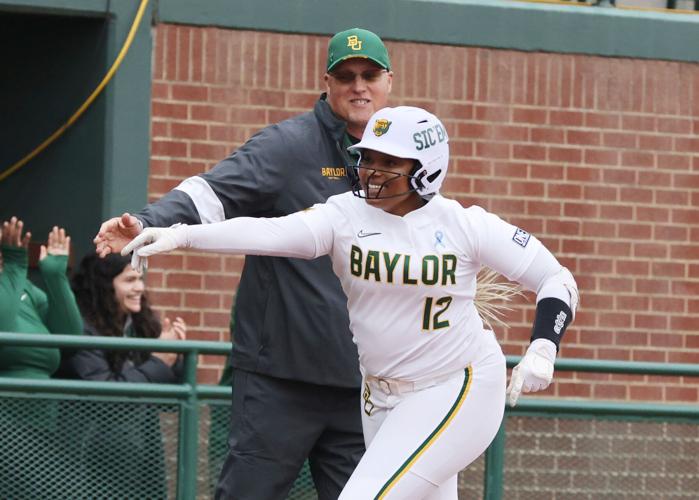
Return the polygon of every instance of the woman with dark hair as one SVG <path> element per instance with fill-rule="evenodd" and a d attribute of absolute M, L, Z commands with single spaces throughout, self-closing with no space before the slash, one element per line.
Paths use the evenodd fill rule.
<path fill-rule="evenodd" d="M 111 255 L 103 259 L 92 253 L 83 258 L 71 284 L 85 324 L 85 334 L 118 337 L 159 338 L 165 340 L 185 339 L 187 325 L 179 316 L 172 322 L 166 317 L 162 325 L 150 306 L 146 293 L 142 274 L 132 269 L 127 258 L 116 255 Z M 159 353 L 92 350 L 81 350 L 67 355 L 62 364 L 61 374 L 67 378 L 140 382 L 174 383 L 179 381 L 181 366 L 176 353 Z"/>
<path fill-rule="evenodd" d="M 91 408 L 89 419 L 72 413 L 71 419 L 80 419 L 83 426 L 82 439 L 84 481 L 81 487 L 83 493 L 95 497 L 109 496 L 115 498 L 167 498 L 167 492 L 162 433 L 160 426 L 161 412 L 172 409 L 161 404 L 111 402 L 98 404 Z M 92 253 L 83 258 L 72 280 L 72 286 L 84 322 L 86 335 L 143 338 L 157 338 L 167 340 L 185 339 L 187 325 L 179 316 L 172 323 L 167 317 L 161 323 L 148 302 L 142 273 L 132 269 L 127 258 L 112 254 L 103 259 Z M 63 359 L 58 377 L 87 380 L 153 383 L 179 383 L 182 373 L 182 362 L 177 354 L 139 351 L 116 351 L 97 349 L 83 349 L 63 353 Z"/>

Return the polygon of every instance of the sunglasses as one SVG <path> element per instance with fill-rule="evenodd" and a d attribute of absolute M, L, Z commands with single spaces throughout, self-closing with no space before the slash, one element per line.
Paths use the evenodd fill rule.
<path fill-rule="evenodd" d="M 388 73 L 386 69 L 371 69 L 360 73 L 355 73 L 351 71 L 345 71 L 331 72 L 330 75 L 340 83 L 347 84 L 354 82 L 357 77 L 359 77 L 367 83 L 373 83 L 379 80 L 384 73 Z"/>

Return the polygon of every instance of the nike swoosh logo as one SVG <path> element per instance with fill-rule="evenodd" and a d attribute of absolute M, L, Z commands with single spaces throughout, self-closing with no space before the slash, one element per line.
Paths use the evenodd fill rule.
<path fill-rule="evenodd" d="M 383 234 L 379 232 L 364 232 L 364 230 L 360 230 L 357 234 L 357 235 L 359 238 L 363 238 L 371 236 Z"/>

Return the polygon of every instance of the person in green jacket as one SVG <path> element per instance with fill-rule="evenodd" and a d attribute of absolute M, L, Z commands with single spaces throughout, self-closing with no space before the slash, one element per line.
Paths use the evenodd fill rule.
<path fill-rule="evenodd" d="M 81 334 L 83 329 L 82 319 L 66 274 L 70 244 L 70 239 L 63 228 L 54 227 L 48 236 L 48 243 L 40 248 L 39 268 L 47 291 L 41 290 L 28 279 L 28 249 L 31 233 L 22 234 L 24 230 L 22 221 L 13 216 L 10 221 L 4 221 L 2 228 L 2 265 L 0 269 L 0 331 L 31 334 Z M 31 347 L 0 345 L 0 377 L 13 377 L 47 379 L 56 371 L 60 363 L 60 352 L 58 348 Z"/>
<path fill-rule="evenodd" d="M 45 285 L 45 291 L 32 284 L 28 277 L 28 245 L 32 234 L 25 232 L 23 221 L 13 217 L 2 224 L 1 238 L 0 293 L 0 331 L 31 335 L 62 334 L 81 334 L 83 329 L 81 316 L 66 274 L 71 239 L 62 228 L 54 227 L 48 235 L 48 243 L 40 248 L 39 269 Z M 34 398 L 9 397 L 0 399 L 0 498 L 47 498 L 58 493 L 59 484 L 65 484 L 61 472 L 55 466 L 55 461 L 63 449 L 64 440 L 59 429 L 58 409 L 55 400 Z M 47 379 L 57 370 L 60 362 L 60 350 L 55 348 L 0 345 L 0 377 Z"/>

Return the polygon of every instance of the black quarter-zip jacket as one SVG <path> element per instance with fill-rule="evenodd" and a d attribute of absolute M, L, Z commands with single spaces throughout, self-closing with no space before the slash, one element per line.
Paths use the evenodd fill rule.
<path fill-rule="evenodd" d="M 360 385 L 357 350 L 351 337 L 345 296 L 326 256 L 313 260 L 259 256 L 246 256 L 233 313 L 233 342 L 232 365 L 237 368 L 280 378 L 330 386 L 354 388 Z M 225 219 L 243 216 L 262 217 L 279 217 L 307 208 L 331 196 L 348 191 L 351 185 L 344 171 L 351 159 L 346 152 L 346 123 L 335 117 L 323 94 L 313 110 L 264 128 L 228 157 L 200 176 L 209 186 L 222 206 Z M 168 226 L 178 222 L 193 224 L 202 223 L 192 196 L 181 190 L 175 189 L 159 200 L 145 207 L 137 216 L 145 226 Z"/>

